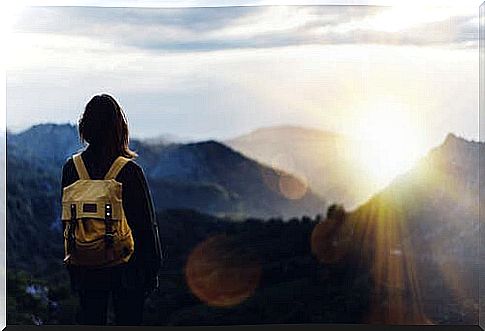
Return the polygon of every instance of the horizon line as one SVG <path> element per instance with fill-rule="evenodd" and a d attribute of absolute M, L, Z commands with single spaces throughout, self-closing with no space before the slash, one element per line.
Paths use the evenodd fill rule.
<path fill-rule="evenodd" d="M 233 140 L 253 134 L 259 131 L 285 128 L 290 129 L 298 129 L 312 131 L 317 131 L 321 133 L 340 136 L 344 139 L 348 139 L 352 140 L 359 139 L 350 134 L 342 132 L 297 124 L 286 123 L 284 124 L 268 125 L 259 126 L 228 138 L 209 136 L 201 138 L 193 137 L 186 137 L 162 132 L 154 136 L 141 137 L 135 134 L 130 134 L 130 140 L 137 140 L 143 142 L 159 139 L 164 137 L 174 137 L 175 139 L 170 142 L 181 143 L 189 143 L 207 141 L 212 140 L 224 143 Z M 3 128 L 0 129 L 0 135 L 6 135 L 11 134 L 18 135 L 26 132 L 35 127 L 52 125 L 77 127 L 78 125 L 74 122 L 40 122 L 32 124 L 30 126 L 19 128 L 18 127 L 13 129 L 7 125 L 5 129 Z M 444 143 L 448 138 L 450 136 L 472 143 L 485 143 L 485 140 L 469 138 L 452 131 L 446 133 L 438 146 Z"/>

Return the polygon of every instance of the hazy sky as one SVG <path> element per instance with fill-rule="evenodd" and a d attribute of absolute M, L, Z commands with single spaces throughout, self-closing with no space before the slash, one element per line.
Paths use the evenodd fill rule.
<path fill-rule="evenodd" d="M 15 24 L 7 80 L 7 128 L 17 131 L 39 122 L 75 123 L 91 95 L 102 92 L 112 93 L 126 110 L 134 136 L 147 137 L 167 134 L 196 139 L 233 137 L 260 127 L 287 124 L 306 126 L 358 135 L 372 134 L 374 122 L 379 121 L 388 126 L 390 136 L 405 127 L 404 135 L 414 133 L 427 146 L 439 143 L 449 131 L 470 139 L 478 139 L 478 11 L 475 7 L 397 8 L 360 6 L 263 6 L 249 7 L 163 9 L 74 7 L 39 7 L 24 9 Z"/>

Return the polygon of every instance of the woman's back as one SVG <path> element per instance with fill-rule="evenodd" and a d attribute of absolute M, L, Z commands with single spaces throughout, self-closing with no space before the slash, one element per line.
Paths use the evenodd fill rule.
<path fill-rule="evenodd" d="M 106 324 L 108 300 L 112 295 L 117 325 L 135 325 L 141 323 L 145 296 L 158 282 L 157 275 L 161 262 L 161 254 L 157 227 L 152 200 L 145 176 L 140 166 L 133 159 L 137 155 L 128 148 L 128 129 L 126 119 L 120 107 L 112 97 L 107 95 L 97 95 L 90 100 L 79 123 L 80 139 L 88 143 L 88 147 L 80 154 L 90 179 L 103 179 L 115 160 L 120 156 L 130 159 L 121 169 L 115 179 L 121 186 L 123 211 L 133 236 L 134 244 L 134 251 L 127 263 L 101 268 L 93 268 L 82 266 L 68 265 L 72 287 L 79 295 L 81 310 L 81 324 Z M 62 172 L 62 190 L 80 179 L 72 156 L 65 162 Z"/>

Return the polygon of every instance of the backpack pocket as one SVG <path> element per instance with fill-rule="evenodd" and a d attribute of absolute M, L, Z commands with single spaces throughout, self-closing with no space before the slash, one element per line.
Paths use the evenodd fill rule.
<path fill-rule="evenodd" d="M 105 220 L 82 219 L 77 221 L 75 232 L 75 246 L 71 254 L 71 263 L 75 265 L 95 267 L 101 267 L 110 266 L 126 262 L 129 260 L 134 251 L 134 242 L 131 230 L 129 227 L 125 233 L 121 233 L 118 226 L 113 225 L 113 236 L 108 242 L 105 231 Z M 110 221 L 113 223 L 120 223 L 120 221 Z"/>

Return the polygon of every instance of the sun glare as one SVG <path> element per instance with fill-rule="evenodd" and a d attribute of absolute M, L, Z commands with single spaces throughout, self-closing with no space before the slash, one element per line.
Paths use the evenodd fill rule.
<path fill-rule="evenodd" d="M 394 100 L 386 99 L 368 103 L 359 108 L 359 114 L 353 130 L 361 142 L 354 153 L 367 171 L 366 174 L 369 179 L 369 184 L 378 188 L 388 184 L 396 175 L 404 172 L 412 167 L 420 156 L 422 156 L 424 151 L 421 145 L 421 132 L 415 124 L 411 116 L 411 110 L 403 104 Z"/>
<path fill-rule="evenodd" d="M 439 22 L 448 19 L 454 14 L 456 14 L 457 8 L 440 7 L 420 6 L 410 3 L 404 3 L 406 4 L 397 5 L 385 10 L 374 16 L 367 19 L 364 23 L 364 25 L 373 30 L 388 32 L 396 32 L 412 28 L 421 24 L 426 24 L 434 22 Z M 460 15 L 463 9 L 458 8 Z"/>

